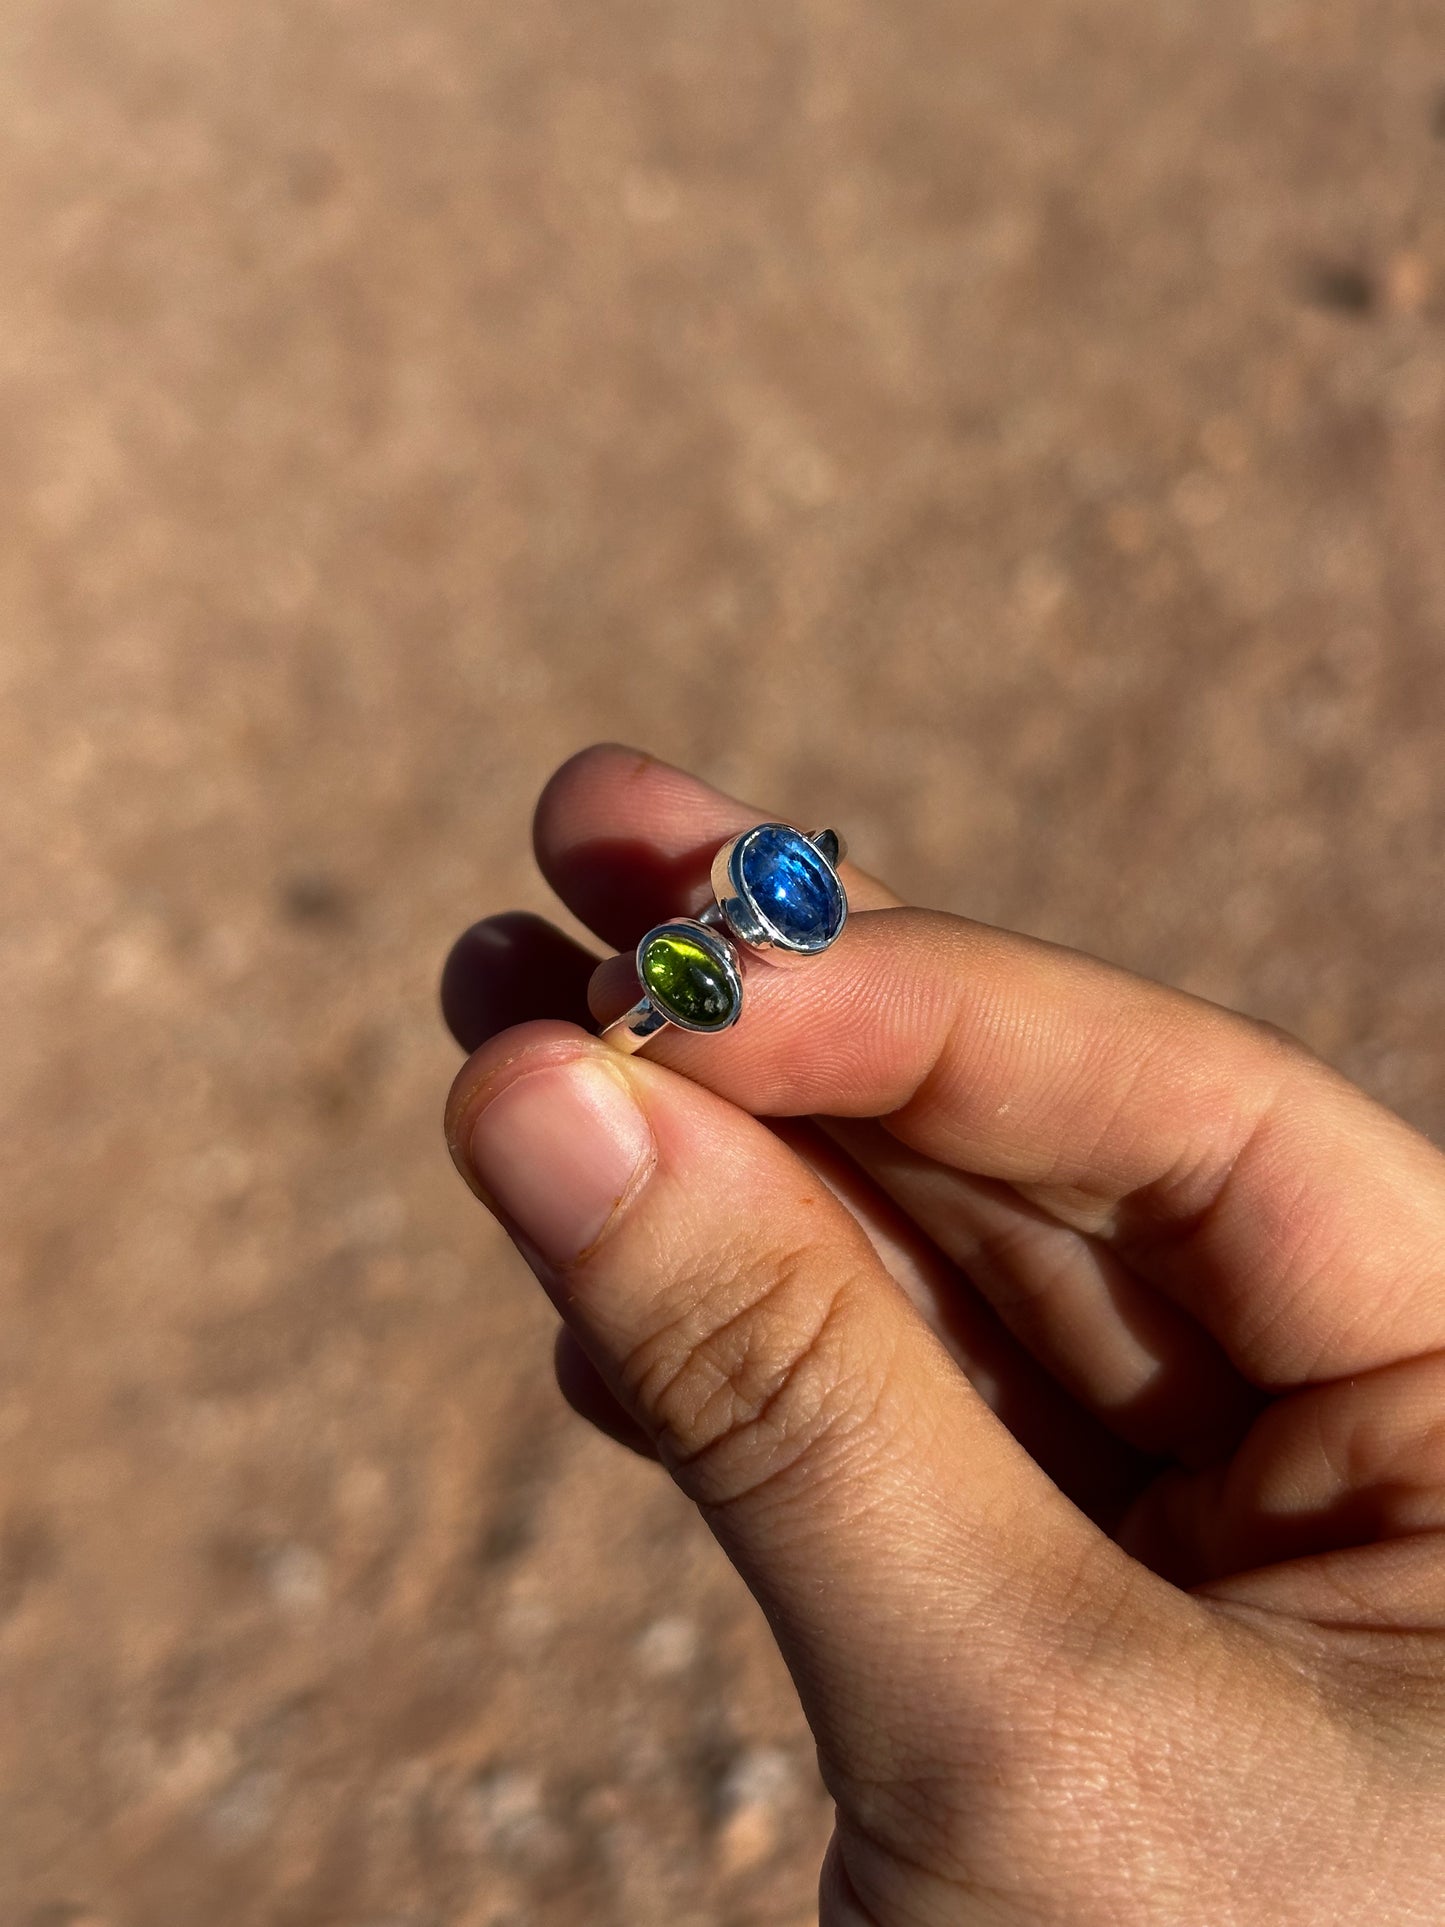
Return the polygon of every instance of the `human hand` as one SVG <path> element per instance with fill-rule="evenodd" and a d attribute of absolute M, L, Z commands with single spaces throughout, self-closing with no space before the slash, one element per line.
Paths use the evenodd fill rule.
<path fill-rule="evenodd" d="M 637 996 L 629 953 L 602 963 L 536 919 L 496 918 L 463 938 L 448 966 L 444 1001 L 469 1058 L 450 1095 L 447 1132 L 457 1163 L 509 1228 L 563 1317 L 558 1377 L 580 1411 L 667 1466 L 761 1601 L 797 1685 L 838 1815 L 821 1889 L 821 1927 L 1234 1927 L 1445 1922 L 1445 1157 L 1283 1033 L 1068 951 L 899 903 L 881 884 L 845 864 L 852 914 L 836 946 L 794 972 L 751 966 L 742 1024 L 713 1038 L 667 1029 L 640 1057 L 622 1058 L 568 1019 L 614 1017 Z M 650 924 L 704 906 L 710 857 L 724 838 L 766 817 L 639 753 L 604 745 L 567 762 L 542 794 L 534 830 L 540 866 L 567 905 L 606 942 L 630 946 Z"/>

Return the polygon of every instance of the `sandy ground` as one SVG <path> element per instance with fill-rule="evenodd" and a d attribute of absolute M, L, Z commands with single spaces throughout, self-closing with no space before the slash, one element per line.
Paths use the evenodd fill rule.
<path fill-rule="evenodd" d="M 0 1274 L 0 1923 L 42 1927 L 805 1927 L 829 1816 L 806 1735 L 753 1605 L 680 1499 L 563 1410 L 549 1382 L 550 1313 L 446 1163 L 438 1116 L 455 1057 L 436 1016 L 435 976 L 452 933 L 486 909 L 547 905 L 527 852 L 530 799 L 560 757 L 597 736 L 637 742 L 804 822 L 839 821 L 863 862 L 920 899 L 1080 945 L 1286 1024 L 1427 1130 L 1445 1132 L 1445 758 L 1445 20 L 1437 0 L 917 0 L 889 8 L 848 0 L 406 0 L 12 0 L 0 13 L 0 985 L 5 1222 Z"/>

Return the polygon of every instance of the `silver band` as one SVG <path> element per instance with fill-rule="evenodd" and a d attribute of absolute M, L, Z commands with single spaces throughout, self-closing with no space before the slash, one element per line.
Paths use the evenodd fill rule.
<path fill-rule="evenodd" d="M 648 997 L 644 997 L 627 1012 L 604 1027 L 600 1034 L 602 1040 L 624 1054 L 632 1054 L 640 1050 L 649 1039 L 668 1026 L 670 1020 L 656 1008 Z"/>

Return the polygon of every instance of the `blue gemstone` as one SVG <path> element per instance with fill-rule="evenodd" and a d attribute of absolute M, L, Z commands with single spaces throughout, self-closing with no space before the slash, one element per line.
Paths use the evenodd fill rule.
<path fill-rule="evenodd" d="M 741 848 L 739 870 L 746 895 L 784 943 L 804 949 L 822 948 L 836 937 L 844 921 L 845 901 L 841 886 L 820 853 L 798 832 L 785 826 L 767 825 L 754 832 Z"/>

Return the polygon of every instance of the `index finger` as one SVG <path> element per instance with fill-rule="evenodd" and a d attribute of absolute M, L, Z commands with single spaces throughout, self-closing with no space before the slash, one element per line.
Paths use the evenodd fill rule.
<path fill-rule="evenodd" d="M 713 856 L 724 841 L 769 815 L 640 750 L 603 743 L 578 753 L 559 769 L 544 788 L 534 814 L 533 844 L 541 872 L 574 914 L 607 943 L 629 950 L 656 921 L 697 912 L 713 901 L 707 880 Z M 899 905 L 901 898 L 852 862 L 844 861 L 839 871 L 853 909 L 875 909 Z"/>

